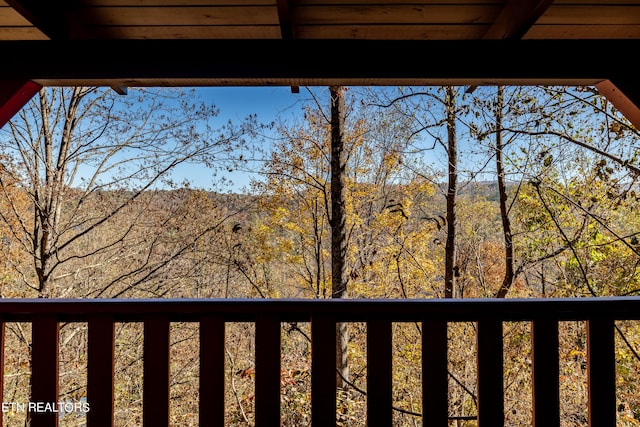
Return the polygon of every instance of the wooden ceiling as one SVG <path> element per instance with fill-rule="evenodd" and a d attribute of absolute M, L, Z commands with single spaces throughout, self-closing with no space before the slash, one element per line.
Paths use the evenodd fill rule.
<path fill-rule="evenodd" d="M 597 85 L 616 102 L 632 102 L 640 124 L 640 88 L 636 82 L 634 57 L 640 50 L 640 0 L 405 0 L 399 1 L 361 0 L 0 0 L 0 48 L 4 63 L 0 72 L 0 107 L 22 89 L 26 98 L 35 86 L 24 85 L 105 85 L 117 88 L 141 86 L 284 85 L 290 87 L 339 84 L 357 85 L 424 84 L 556 84 Z"/>
<path fill-rule="evenodd" d="M 619 39 L 640 38 L 640 0 L 599 1 L 593 0 L 519 1 L 497 0 L 403 0 L 397 2 L 377 0 L 69 0 L 0 0 L 0 40 L 96 39 L 371 39 L 456 40 L 514 37 L 525 39 Z"/>

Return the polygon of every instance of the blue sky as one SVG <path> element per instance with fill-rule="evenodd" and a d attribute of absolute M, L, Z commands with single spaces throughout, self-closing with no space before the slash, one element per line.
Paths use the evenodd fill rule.
<path fill-rule="evenodd" d="M 258 122 L 265 123 L 272 122 L 278 118 L 285 119 L 294 117 L 301 113 L 303 103 L 309 99 L 309 92 L 302 87 L 299 93 L 292 93 L 291 87 L 276 86 L 262 87 L 209 87 L 197 88 L 197 93 L 204 101 L 214 103 L 220 112 L 220 119 L 225 122 L 229 120 L 239 123 L 250 114 L 256 114 Z M 196 165 L 188 164 L 178 169 L 174 175 L 177 179 L 181 176 L 187 177 L 194 188 L 210 189 L 215 179 L 212 175 L 211 170 L 204 167 L 200 168 Z M 236 172 L 225 175 L 234 182 L 234 190 L 239 191 L 250 182 L 252 176 L 247 173 Z M 194 168 L 201 170 L 194 173 Z"/>
<path fill-rule="evenodd" d="M 308 97 L 304 90 L 297 94 L 292 93 L 290 87 L 206 87 L 197 89 L 198 93 L 207 101 L 212 101 L 220 109 L 221 117 L 240 120 L 249 114 L 257 114 L 260 121 L 270 121 L 280 114 L 288 114 L 300 111 L 300 101 Z"/>

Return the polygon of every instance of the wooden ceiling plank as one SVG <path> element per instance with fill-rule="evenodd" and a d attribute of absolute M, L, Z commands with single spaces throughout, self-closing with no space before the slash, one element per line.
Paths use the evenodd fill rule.
<path fill-rule="evenodd" d="M 640 0 L 617 0 L 613 1 L 599 0 L 555 0 L 554 5 L 578 5 L 582 6 L 587 5 L 593 5 L 597 6 L 608 5 L 640 5 Z"/>
<path fill-rule="evenodd" d="M 74 19 L 80 20 L 88 25 L 119 26 L 172 25 L 196 26 L 201 25 L 279 25 L 276 7 L 269 6 L 249 6 L 243 7 L 209 6 L 195 7 L 126 7 L 82 8 L 74 11 Z"/>
<path fill-rule="evenodd" d="M 48 40 L 48 37 L 45 35 L 35 27 L 31 26 L 26 27 L 0 27 L 0 40 L 12 41 L 29 40 Z"/>
<path fill-rule="evenodd" d="M 603 2 L 601 4 L 581 5 L 552 5 L 547 12 L 538 22 L 539 24 L 554 25 L 635 25 L 640 24 L 640 4 L 628 5 L 622 5 Z"/>
<path fill-rule="evenodd" d="M 435 1 L 415 0 L 403 0 L 395 3 L 393 0 L 338 0 L 296 0 L 296 6 L 316 6 L 339 5 L 344 5 L 347 3 L 350 5 L 391 5 L 400 3 L 404 5 L 417 5 L 434 4 L 452 6 L 474 5 L 475 6 L 481 5 L 502 7 L 508 0 L 439 0 Z"/>
<path fill-rule="evenodd" d="M 473 25 L 330 25 L 304 25 L 296 27 L 296 34 L 299 39 L 367 39 L 374 40 L 378 39 L 399 40 L 463 40 L 480 39 L 488 29 L 488 24 L 477 24 Z"/>
<path fill-rule="evenodd" d="M 5 0 L 9 5 L 29 22 L 51 39 L 66 39 L 69 35 L 67 24 L 65 2 L 55 2 L 47 0 Z"/>
<path fill-rule="evenodd" d="M 183 0 L 185 1 L 177 0 L 75 0 L 74 4 L 79 7 L 95 7 L 122 6 L 126 7 L 130 6 L 139 7 L 164 7 L 168 6 L 181 7 L 185 8 L 195 6 L 274 6 L 276 0 Z"/>
<path fill-rule="evenodd" d="M 264 26 L 175 26 L 160 25 L 162 26 L 121 26 L 99 27 L 89 27 L 89 33 L 93 36 L 90 38 L 105 39 L 152 39 L 163 40 L 174 39 L 178 40 L 183 39 L 281 39 L 280 27 L 278 25 Z"/>
<path fill-rule="evenodd" d="M 294 23 L 298 25 L 346 25 L 369 24 L 481 24 L 492 23 L 495 18 L 501 10 L 501 5 L 437 5 L 427 4 L 417 5 L 397 4 L 375 5 L 370 4 L 364 5 L 351 5 L 333 6 L 304 6 L 296 5 L 292 12 Z"/>
<path fill-rule="evenodd" d="M 640 25 L 535 25 L 527 34 L 524 38 L 527 39 L 620 39 L 636 39 L 640 38 Z"/>
<path fill-rule="evenodd" d="M 12 8 L 8 6 L 0 6 L 0 26 L 28 26 L 32 24 L 21 15 Z"/>

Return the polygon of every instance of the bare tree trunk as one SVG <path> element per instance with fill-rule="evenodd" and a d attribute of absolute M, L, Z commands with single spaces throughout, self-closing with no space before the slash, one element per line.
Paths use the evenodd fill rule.
<path fill-rule="evenodd" d="M 83 96 L 83 88 L 74 88 L 70 98 L 65 107 L 65 115 L 61 118 L 63 125 L 58 144 L 54 141 L 54 124 L 50 120 L 52 101 L 48 97 L 46 88 L 39 91 L 39 99 L 42 121 L 42 133 L 44 158 L 42 159 L 44 171 L 44 183 L 37 175 L 33 178 L 37 183 L 34 193 L 34 211 L 33 240 L 34 266 L 38 280 L 37 289 L 41 298 L 49 296 L 51 275 L 55 266 L 53 259 L 53 241 L 57 233 L 62 210 L 62 204 L 66 194 L 65 181 L 68 165 L 67 158 L 71 149 L 72 139 L 79 113 L 78 109 Z"/>
<path fill-rule="evenodd" d="M 331 236 L 332 298 L 346 298 L 348 279 L 346 272 L 346 257 L 347 247 L 345 197 L 344 179 L 345 175 L 344 131 L 345 113 L 344 88 L 339 86 L 331 86 L 330 90 L 331 104 L 331 186 L 330 190 L 331 208 Z M 338 387 L 345 387 L 349 377 L 349 372 L 347 358 L 348 332 L 346 323 L 337 323 L 336 328 L 336 353 L 337 381 Z"/>
<path fill-rule="evenodd" d="M 453 298 L 456 278 L 458 274 L 456 263 L 456 228 L 457 224 L 456 213 L 456 204 L 458 181 L 457 158 L 457 146 L 455 100 L 456 93 L 454 87 L 447 85 L 446 90 L 445 101 L 447 133 L 448 169 L 448 183 L 446 197 L 446 209 L 447 233 L 445 251 L 445 283 L 444 298 Z"/>
<path fill-rule="evenodd" d="M 499 199 L 505 249 L 505 274 L 502 285 L 496 294 L 496 298 L 504 298 L 510 289 L 514 279 L 514 260 L 512 234 L 507 203 L 507 195 L 503 157 L 502 123 L 504 98 L 502 86 L 498 86 L 496 113 L 496 164 L 499 194 Z"/>

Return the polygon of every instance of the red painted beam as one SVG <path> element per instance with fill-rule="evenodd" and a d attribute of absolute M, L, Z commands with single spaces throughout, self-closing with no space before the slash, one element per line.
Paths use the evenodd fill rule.
<path fill-rule="evenodd" d="M 636 129 L 640 130 L 640 90 L 637 85 L 626 85 L 622 82 L 613 82 L 610 80 L 605 80 L 595 85 L 600 94 L 606 97 L 613 105 L 617 109 L 631 122 Z"/>
<path fill-rule="evenodd" d="M 5 81 L 0 83 L 0 129 L 43 87 L 40 85 L 32 81 Z"/>

